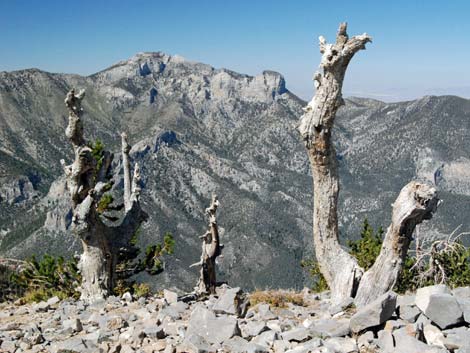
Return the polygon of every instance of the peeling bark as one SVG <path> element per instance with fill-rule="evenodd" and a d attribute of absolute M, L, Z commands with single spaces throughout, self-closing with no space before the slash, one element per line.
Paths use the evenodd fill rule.
<path fill-rule="evenodd" d="M 208 294 L 214 294 L 217 285 L 216 276 L 216 258 L 221 255 L 223 247 L 220 243 L 219 234 L 216 218 L 216 212 L 219 205 L 219 202 L 216 195 L 213 194 L 210 207 L 205 210 L 209 220 L 209 229 L 205 234 L 200 237 L 203 241 L 201 258 L 199 262 L 190 266 L 201 266 L 200 275 L 197 286 L 195 287 L 195 291 L 198 296 Z"/>
<path fill-rule="evenodd" d="M 124 195 L 125 213 L 122 223 L 116 226 L 108 226 L 101 219 L 97 209 L 97 205 L 106 190 L 106 180 L 112 160 L 112 154 L 105 151 L 99 164 L 94 158 L 92 152 L 83 135 L 82 113 L 81 102 L 85 94 L 83 90 L 76 94 L 72 89 L 66 96 L 65 103 L 69 111 L 69 123 L 66 129 L 66 135 L 72 143 L 75 157 L 73 164 L 66 166 L 64 160 L 60 160 L 67 178 L 67 187 L 72 199 L 73 212 L 71 231 L 82 241 L 83 251 L 78 265 L 82 278 L 80 290 L 82 299 L 91 302 L 109 295 L 113 288 L 116 260 L 117 254 L 120 248 L 127 245 L 132 235 L 145 219 L 146 215 L 141 209 L 139 201 L 140 188 L 138 186 L 139 179 L 138 166 L 134 169 L 134 179 L 130 178 L 129 146 L 126 135 L 122 134 L 122 155 L 125 181 L 124 186 Z"/>
<path fill-rule="evenodd" d="M 401 269 L 402 261 L 396 261 L 392 273 L 382 274 L 382 271 L 392 270 L 383 265 L 390 259 L 389 242 L 388 238 L 395 239 L 395 252 L 399 258 L 408 251 L 409 242 L 415 226 L 423 220 L 431 217 L 437 203 L 437 197 L 434 189 L 424 184 L 411 183 L 403 189 L 395 204 L 392 225 L 387 235 L 383 250 L 378 260 L 375 272 L 368 271 L 362 284 L 364 270 L 358 265 L 356 260 L 340 246 L 338 235 L 337 205 L 339 189 L 338 169 L 335 149 L 331 139 L 331 135 L 337 110 L 344 103 L 341 91 L 347 67 L 354 54 L 365 48 L 366 43 L 371 42 L 371 38 L 366 34 L 355 36 L 350 39 L 346 32 L 347 26 L 345 22 L 339 26 L 335 44 L 328 44 L 324 37 L 320 36 L 319 44 L 322 57 L 320 65 L 321 71 L 315 72 L 314 79 L 316 93 L 305 109 L 298 128 L 306 147 L 312 171 L 314 188 L 313 229 L 315 252 L 321 271 L 330 287 L 333 300 L 340 300 L 347 297 L 355 297 L 359 288 L 360 297 L 357 303 L 364 304 L 391 289 L 396 279 L 396 273 Z M 380 277 L 383 282 L 379 285 L 370 283 L 375 276 L 376 283 Z M 419 203 L 413 203 L 414 197 L 423 198 Z M 408 202 L 404 194 L 409 196 Z M 417 190 L 414 195 L 411 190 Z M 403 217 L 409 212 L 409 217 Z"/>

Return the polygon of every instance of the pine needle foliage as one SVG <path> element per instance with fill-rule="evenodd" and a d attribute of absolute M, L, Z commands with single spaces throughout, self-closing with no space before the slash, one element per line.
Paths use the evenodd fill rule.
<path fill-rule="evenodd" d="M 23 269 L 11 276 L 11 281 L 15 284 L 23 288 L 25 293 L 24 297 L 25 301 L 38 301 L 45 300 L 51 297 L 57 296 L 62 299 L 68 297 L 78 297 L 79 295 L 77 288 L 81 280 L 78 272 L 76 260 L 72 260 L 66 261 L 62 256 L 56 257 L 46 254 L 38 261 L 34 255 L 25 262 Z"/>

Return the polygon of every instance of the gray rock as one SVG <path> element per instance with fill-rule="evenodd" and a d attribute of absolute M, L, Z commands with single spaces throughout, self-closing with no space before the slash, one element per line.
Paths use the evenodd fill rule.
<path fill-rule="evenodd" d="M 402 320 L 387 320 L 387 321 L 385 324 L 383 329 L 391 332 L 395 330 L 403 327 L 407 325 L 408 323 Z"/>
<path fill-rule="evenodd" d="M 397 298 L 397 308 L 399 308 L 402 306 L 416 305 L 415 304 L 415 295 L 413 294 L 406 294 L 402 295 L 398 295 Z"/>
<path fill-rule="evenodd" d="M 223 347 L 227 352 L 238 353 L 262 353 L 269 352 L 266 347 L 260 345 L 253 342 L 249 342 L 241 337 L 234 337 L 224 342 Z"/>
<path fill-rule="evenodd" d="M 467 347 L 470 347 L 470 332 L 467 328 L 463 327 L 459 327 L 453 329 L 444 331 L 445 336 L 444 343 L 445 347 L 451 350 Z"/>
<path fill-rule="evenodd" d="M 24 315 L 30 313 L 30 309 L 24 306 L 22 307 L 21 307 L 15 311 L 15 315 Z M 6 315 L 4 317 L 10 316 L 14 314 L 9 312 L 5 312 L 2 314 Z"/>
<path fill-rule="evenodd" d="M 144 327 L 143 331 L 146 337 L 152 338 L 155 339 L 162 339 L 166 337 L 165 331 L 164 331 L 163 327 L 152 325 L 153 326 L 148 326 Z"/>
<path fill-rule="evenodd" d="M 395 341 L 400 340 L 402 336 L 408 336 L 413 337 L 419 340 L 424 340 L 423 328 L 423 324 L 418 324 L 414 323 L 416 324 L 408 324 L 393 331 L 393 335 L 395 339 Z"/>
<path fill-rule="evenodd" d="M 158 309 L 159 305 L 158 304 L 158 300 L 160 299 L 155 299 L 154 302 L 151 302 L 146 305 L 146 310 L 150 313 L 156 312 Z M 163 307 L 165 303 L 163 301 L 160 306 Z"/>
<path fill-rule="evenodd" d="M 423 327 L 423 331 L 424 337 L 426 341 L 429 345 L 433 345 L 438 346 L 445 348 L 445 343 L 444 345 L 445 338 L 443 334 L 440 329 L 433 325 L 429 324 L 428 324 Z"/>
<path fill-rule="evenodd" d="M 367 305 L 361 308 L 351 317 L 350 324 L 351 331 L 357 333 L 365 329 L 379 325 L 383 323 L 391 317 L 395 311 L 397 295 L 393 292 L 388 292 Z"/>
<path fill-rule="evenodd" d="M 286 353 L 304 353 L 317 352 L 316 349 L 322 345 L 323 341 L 319 338 L 314 338 L 314 339 L 298 344 L 297 346 L 292 349 L 286 350 Z"/>
<path fill-rule="evenodd" d="M 452 293 L 454 297 L 459 298 L 461 298 L 470 299 L 470 287 L 468 286 L 464 287 L 459 287 L 452 289 Z"/>
<path fill-rule="evenodd" d="M 418 317 L 415 322 L 417 324 L 422 324 L 423 326 L 431 323 L 431 319 L 430 321 L 429 318 L 427 318 L 422 312 Z"/>
<path fill-rule="evenodd" d="M 277 310 L 278 316 L 285 318 L 292 318 L 290 319 L 297 317 L 299 313 L 298 314 L 298 310 L 291 310 L 283 308 Z"/>
<path fill-rule="evenodd" d="M 283 339 L 288 341 L 303 342 L 308 340 L 312 338 L 313 336 L 312 332 L 310 330 L 303 327 L 298 327 L 282 333 L 281 336 Z"/>
<path fill-rule="evenodd" d="M 350 319 L 321 319 L 319 320 L 313 321 L 309 327 L 311 331 L 315 336 L 322 337 L 342 337 L 348 335 L 350 332 Z"/>
<path fill-rule="evenodd" d="M 235 336 L 241 335 L 236 318 L 225 316 L 216 317 L 216 316 L 213 312 L 201 306 L 197 306 L 192 312 L 188 324 L 187 334 L 194 334 L 202 336 L 206 341 L 212 344 L 219 344 Z"/>
<path fill-rule="evenodd" d="M 194 334 L 189 334 L 184 340 L 182 344 L 178 347 L 178 351 L 192 353 L 204 353 L 215 352 L 215 348 L 214 350 L 209 343 L 202 337 L 198 335 Z"/>
<path fill-rule="evenodd" d="M 350 297 L 343 299 L 341 302 L 334 304 L 328 310 L 330 315 L 335 315 L 353 306 L 354 304 L 354 299 Z"/>
<path fill-rule="evenodd" d="M 119 341 L 124 342 L 131 342 L 134 337 L 135 329 L 134 325 L 123 330 L 119 335 Z"/>
<path fill-rule="evenodd" d="M 50 306 L 52 306 L 59 303 L 60 301 L 60 300 L 57 296 L 53 296 L 55 297 L 50 298 L 47 300 L 47 304 Z"/>
<path fill-rule="evenodd" d="M 356 342 L 353 338 L 347 337 L 336 337 L 334 338 L 330 338 L 324 341 L 324 346 L 330 349 L 335 352 L 344 353 L 348 353 L 357 352 L 358 348 Z"/>
<path fill-rule="evenodd" d="M 59 341 L 54 343 L 51 347 L 51 351 L 54 353 L 78 353 L 89 352 L 89 350 L 85 343 L 82 339 L 78 337 L 74 337 L 63 341 Z"/>
<path fill-rule="evenodd" d="M 125 344 L 121 346 L 119 353 L 132 353 L 136 352 L 133 347 L 127 344 Z"/>
<path fill-rule="evenodd" d="M 421 288 L 426 290 L 421 292 L 418 289 L 416 297 L 417 305 L 422 312 L 442 329 L 443 329 L 456 324 L 463 320 L 463 312 L 458 302 L 451 294 L 442 292 L 445 291 L 449 292 L 446 286 L 432 286 L 437 288 L 429 288 L 431 287 Z"/>
<path fill-rule="evenodd" d="M 42 343 L 46 341 L 45 340 L 43 336 L 40 332 L 35 332 L 33 333 L 29 333 L 25 334 L 24 339 L 28 341 L 31 345 L 37 345 Z"/>
<path fill-rule="evenodd" d="M 107 322 L 108 318 L 104 316 L 99 314 L 98 312 L 94 312 L 94 313 L 90 315 L 87 321 L 90 324 L 94 326 L 105 327 Z"/>
<path fill-rule="evenodd" d="M 100 329 L 98 330 L 94 330 L 90 332 L 85 335 L 81 336 L 81 338 L 84 342 L 87 347 L 90 346 L 95 346 L 101 343 L 105 340 L 110 336 L 110 333 Z"/>
<path fill-rule="evenodd" d="M 423 312 L 425 312 L 425 310 L 429 305 L 429 303 L 431 295 L 438 294 L 451 294 L 450 290 L 449 289 L 446 285 L 440 284 L 442 285 L 437 285 L 429 286 L 421 288 L 418 289 L 415 296 L 415 305 Z"/>
<path fill-rule="evenodd" d="M 157 319 L 162 320 L 166 317 L 169 317 L 174 320 L 177 320 L 181 318 L 182 312 L 183 311 L 179 310 L 171 305 L 166 307 L 161 310 L 160 311 L 157 316 Z"/>
<path fill-rule="evenodd" d="M 269 329 L 264 321 L 248 321 L 241 329 L 242 336 L 246 338 L 249 338 L 260 335 L 263 332 L 269 330 Z"/>
<path fill-rule="evenodd" d="M 264 347 L 272 347 L 274 343 L 279 337 L 278 333 L 274 331 L 270 330 L 269 331 L 265 331 L 260 334 L 252 339 L 251 342 L 255 343 Z"/>
<path fill-rule="evenodd" d="M 16 348 L 16 344 L 15 341 L 9 340 L 3 340 L 0 345 L 0 350 L 1 348 L 2 352 L 15 352 Z"/>
<path fill-rule="evenodd" d="M 289 350 L 292 346 L 292 345 L 290 342 L 282 340 L 275 340 L 273 344 L 273 351 L 276 353 L 284 353 L 284 352 Z"/>
<path fill-rule="evenodd" d="M 175 303 L 178 301 L 178 297 L 177 293 L 174 292 L 166 289 L 164 289 L 164 297 L 166 301 L 170 304 Z"/>
<path fill-rule="evenodd" d="M 106 325 L 107 329 L 112 330 L 118 330 L 120 329 L 128 326 L 128 323 L 120 316 L 114 316 L 116 317 L 112 317 L 107 320 Z"/>
<path fill-rule="evenodd" d="M 270 350 L 263 346 L 257 344 L 253 342 L 249 342 L 245 347 L 245 352 L 248 353 L 269 353 L 270 351 Z"/>
<path fill-rule="evenodd" d="M 421 312 L 419 308 L 414 305 L 401 305 L 398 310 L 398 316 L 402 319 L 411 323 L 414 323 L 419 316 Z"/>
<path fill-rule="evenodd" d="M 219 297 L 212 308 L 215 313 L 243 316 L 245 314 L 246 304 L 246 299 L 243 295 L 242 290 L 239 287 L 226 289 L 224 293 Z"/>
<path fill-rule="evenodd" d="M 83 328 L 81 321 L 77 318 L 73 319 L 65 320 L 63 323 L 64 330 L 65 329 L 70 329 L 74 332 L 80 332 L 84 329 Z"/>
<path fill-rule="evenodd" d="M 268 304 L 259 304 L 257 305 L 258 315 L 259 319 L 266 321 L 270 320 L 277 319 L 277 316 L 271 312 L 270 307 Z"/>
<path fill-rule="evenodd" d="M 394 352 L 405 353 L 447 353 L 447 349 L 436 347 L 430 346 L 419 340 L 413 337 L 405 335 L 395 341 L 395 348 Z"/>
<path fill-rule="evenodd" d="M 463 295 L 459 296 L 454 295 L 454 296 L 459 304 L 460 307 L 463 313 L 463 317 L 465 322 L 470 323 L 470 299 L 469 297 L 461 296 Z M 469 287 L 464 287 L 467 288 Z"/>
<path fill-rule="evenodd" d="M 133 300 L 132 294 L 129 292 L 127 292 L 122 295 L 122 299 L 127 302 L 132 302 Z"/>
<path fill-rule="evenodd" d="M 140 319 L 145 320 L 150 319 L 151 315 L 149 311 L 145 308 L 139 308 L 141 309 L 134 310 L 133 313 L 134 314 Z"/>
<path fill-rule="evenodd" d="M 286 329 L 281 327 L 280 321 L 276 319 L 277 320 L 271 320 L 266 322 L 266 326 L 271 330 L 275 332 L 280 333 Z"/>
<path fill-rule="evenodd" d="M 32 309 L 36 312 L 46 312 L 50 309 L 50 305 L 47 302 L 43 301 L 39 303 L 33 305 Z"/>
<path fill-rule="evenodd" d="M 102 298 L 97 298 L 99 299 L 94 299 L 92 303 L 89 304 L 88 308 L 95 309 L 102 309 L 106 306 L 107 302 L 106 299 Z M 78 304 L 76 308 L 78 312 L 84 309 L 79 309 Z M 126 295 L 126 294 L 127 293 L 123 294 Z"/>
<path fill-rule="evenodd" d="M 378 332 L 377 346 L 378 345 L 383 351 L 388 352 L 392 352 L 394 348 L 395 344 L 393 334 L 389 331 L 382 330 Z"/>
<path fill-rule="evenodd" d="M 372 346 L 375 342 L 374 333 L 371 331 L 366 331 L 366 332 L 358 337 L 357 342 L 357 343 L 359 350 L 364 349 L 366 349 Z"/>

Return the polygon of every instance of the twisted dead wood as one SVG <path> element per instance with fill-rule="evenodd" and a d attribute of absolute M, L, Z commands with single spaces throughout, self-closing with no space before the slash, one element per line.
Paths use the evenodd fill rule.
<path fill-rule="evenodd" d="M 64 160 L 61 160 L 67 182 L 67 188 L 71 196 L 73 214 L 71 226 L 71 230 L 81 241 L 83 249 L 78 265 L 82 280 L 80 288 L 81 299 L 91 302 L 109 295 L 113 288 L 117 254 L 121 248 L 126 247 L 131 237 L 146 217 L 140 206 L 139 200 L 140 190 L 139 185 L 140 176 L 138 166 L 134 168 L 134 176 L 131 180 L 129 156 L 130 147 L 127 141 L 127 136 L 122 133 L 122 154 L 124 173 L 124 216 L 120 224 L 110 226 L 103 222 L 97 209 L 98 203 L 109 186 L 107 181 L 113 156 L 110 152 L 104 151 L 99 162 L 92 156 L 92 149 L 83 136 L 83 125 L 81 119 L 83 111 L 81 103 L 85 95 L 83 90 L 76 94 L 73 88 L 66 96 L 65 103 L 69 111 L 69 121 L 66 131 L 66 135 L 72 144 L 74 152 L 74 162 L 70 165 L 66 165 Z"/>
<path fill-rule="evenodd" d="M 314 188 L 313 227 L 315 254 L 321 270 L 330 288 L 334 300 L 340 300 L 346 297 L 356 297 L 357 305 L 364 305 L 392 288 L 403 261 L 403 254 L 407 252 L 414 227 L 424 219 L 430 218 L 437 205 L 436 190 L 430 185 L 413 182 L 404 187 L 394 206 L 392 223 L 388 230 L 381 253 L 373 267 L 363 277 L 364 271 L 355 260 L 340 244 L 338 238 L 338 228 L 337 205 L 339 189 L 338 169 L 335 149 L 331 139 L 332 129 L 338 108 L 344 104 L 342 96 L 342 86 L 348 64 L 354 55 L 360 50 L 365 49 L 366 44 L 372 40 L 366 33 L 349 38 L 346 23 L 342 23 L 339 27 L 335 44 L 327 43 L 324 37 L 320 36 L 319 41 L 321 56 L 320 71 L 315 72 L 314 79 L 316 93 L 305 109 L 300 121 L 298 129 L 306 147 L 312 171 Z"/>

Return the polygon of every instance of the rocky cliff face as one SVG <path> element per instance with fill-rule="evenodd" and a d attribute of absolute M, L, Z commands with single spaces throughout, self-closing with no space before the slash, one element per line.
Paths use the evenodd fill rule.
<path fill-rule="evenodd" d="M 72 253 L 81 247 L 67 231 L 70 215 L 59 163 L 60 158 L 71 159 L 71 148 L 65 139 L 66 113 L 62 102 L 68 88 L 86 88 L 84 125 L 89 140 L 100 138 L 108 149 L 119 151 L 119 132 L 126 131 L 133 146 L 131 155 L 142 167 L 143 188 L 142 199 L 150 218 L 140 232 L 139 240 L 141 247 L 156 242 L 168 231 L 175 236 L 177 254 L 167 260 L 165 273 L 156 279 L 160 283 L 171 282 L 175 287 L 188 288 L 195 284 L 197 273 L 187 267 L 199 259 L 200 243 L 198 236 L 205 232 L 204 211 L 213 192 L 217 192 L 221 204 L 219 221 L 225 246 L 219 278 L 246 287 L 302 287 L 305 279 L 298 262 L 312 253 L 311 230 L 312 187 L 306 153 L 295 129 L 304 102 L 288 91 L 283 76 L 269 70 L 253 77 L 159 53 L 142 53 L 89 77 L 45 73 L 37 70 L 27 70 L 0 74 L 0 255 L 25 256 L 37 252 Z M 350 99 L 340 112 L 336 136 L 342 183 L 340 211 L 342 237 L 355 238 L 363 218 L 368 217 L 372 224 L 388 226 L 390 206 L 402 186 L 414 177 L 435 180 L 442 191 L 444 202 L 431 224 L 421 227 L 420 232 L 435 236 L 450 232 L 459 224 L 469 230 L 470 190 L 469 173 L 470 101 L 454 97 L 426 97 L 418 101 L 390 104 L 364 99 Z M 115 155 L 115 189 L 121 188 L 119 155 Z"/>

